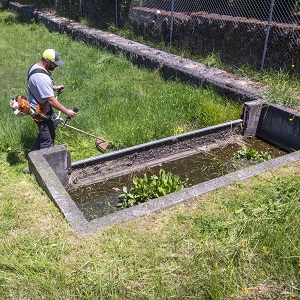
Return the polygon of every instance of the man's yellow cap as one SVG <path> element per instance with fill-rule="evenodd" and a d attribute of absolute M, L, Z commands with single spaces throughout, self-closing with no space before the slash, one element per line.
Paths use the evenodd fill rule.
<path fill-rule="evenodd" d="M 60 60 L 59 55 L 59 54 L 56 50 L 52 49 L 48 49 L 44 51 L 43 56 L 44 59 L 47 59 L 54 63 L 55 63 L 55 65 L 59 66 L 63 66 L 64 64 L 64 62 Z"/>

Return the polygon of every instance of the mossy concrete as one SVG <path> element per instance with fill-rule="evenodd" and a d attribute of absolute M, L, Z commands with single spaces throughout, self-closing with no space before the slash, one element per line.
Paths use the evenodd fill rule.
<path fill-rule="evenodd" d="M 88 223 L 82 213 L 73 201 L 64 187 L 66 176 L 68 176 L 69 160 L 69 152 L 64 144 L 57 146 L 45 149 L 29 152 L 28 156 L 29 168 L 30 173 L 34 174 L 39 184 L 51 199 L 61 211 L 75 232 L 79 233 L 85 232 L 85 228 Z"/>

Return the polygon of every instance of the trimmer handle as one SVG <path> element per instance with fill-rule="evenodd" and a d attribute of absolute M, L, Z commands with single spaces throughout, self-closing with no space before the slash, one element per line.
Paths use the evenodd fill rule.
<path fill-rule="evenodd" d="M 77 113 L 79 110 L 76 106 L 75 108 L 74 106 L 73 111 Z M 68 117 L 66 118 L 66 122 L 70 120 L 72 118 Z"/>

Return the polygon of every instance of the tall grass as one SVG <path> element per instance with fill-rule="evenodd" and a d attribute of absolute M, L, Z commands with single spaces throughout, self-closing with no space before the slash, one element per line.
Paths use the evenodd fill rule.
<path fill-rule="evenodd" d="M 43 26 L 28 22 L 23 22 L 10 13 L 2 12 L 0 18 L 1 25 L 0 32 L 1 36 L 0 59 L 0 82 L 3 100 L 0 104 L 0 109 L 3 115 L 0 120 L 0 126 L 5 129 L 0 133 L 0 150 L 5 151 L 25 151 L 29 148 L 36 136 L 37 132 L 36 128 L 30 117 L 16 118 L 8 106 L 9 100 L 19 94 L 27 95 L 26 84 L 26 76 L 29 66 L 38 61 L 46 48 L 56 48 L 60 53 L 65 65 L 52 73 L 56 84 L 64 84 L 66 88 L 64 93 L 60 97 L 60 101 L 70 108 L 75 106 L 80 110 L 75 119 L 70 122 L 71 125 L 93 134 L 103 136 L 112 142 L 114 149 L 119 149 L 176 134 L 178 126 L 187 131 L 212 125 L 239 118 L 240 110 L 240 104 L 222 98 L 211 90 L 206 90 L 178 82 L 165 82 L 158 73 L 135 67 L 121 55 L 116 55 L 87 46 L 83 43 L 72 41 L 69 37 L 49 32 Z M 94 141 L 89 137 L 67 128 L 57 130 L 57 144 L 66 144 L 75 159 L 88 157 L 99 154 L 94 146 Z M 20 43 L 23 38 L 32 42 Z"/>
<path fill-rule="evenodd" d="M 167 211 L 147 216 L 101 230 L 89 236 L 79 237 L 74 234 L 57 209 L 39 188 L 15 167 L 9 167 L 1 154 L 0 171 L 3 175 L 0 185 L 1 200 L 0 205 L 0 254 L 0 299 L 187 299 L 291 299 L 299 299 L 299 277 L 300 267 L 299 244 L 300 217 L 299 200 L 300 195 L 299 186 L 300 182 L 299 163 L 287 166 L 242 182 L 234 184 Z"/>
<path fill-rule="evenodd" d="M 196 54 L 186 47 L 182 47 L 182 45 L 174 44 L 171 47 L 162 40 L 153 39 L 135 35 L 132 26 L 128 25 L 122 28 L 118 28 L 114 25 L 110 25 L 109 30 L 126 38 L 132 39 L 150 46 L 170 52 L 202 63 L 209 67 L 214 67 L 219 68 L 255 81 L 263 86 L 269 103 L 276 103 L 288 107 L 299 110 L 300 104 L 300 98 L 299 93 L 300 87 L 299 74 L 295 70 L 295 66 L 291 61 L 291 64 L 283 69 L 277 70 L 269 69 L 259 70 L 253 66 L 249 65 L 240 65 L 236 66 L 225 63 L 221 58 L 220 54 L 212 52 L 207 55 L 202 55 Z"/>

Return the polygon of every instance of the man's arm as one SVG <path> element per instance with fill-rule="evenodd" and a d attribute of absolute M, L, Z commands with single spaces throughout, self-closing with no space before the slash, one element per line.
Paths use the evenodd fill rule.
<path fill-rule="evenodd" d="M 68 109 L 63 105 L 53 96 L 52 96 L 48 98 L 47 99 L 48 103 L 54 108 L 60 111 L 68 116 L 68 117 L 72 118 L 77 114 L 72 109 Z"/>

